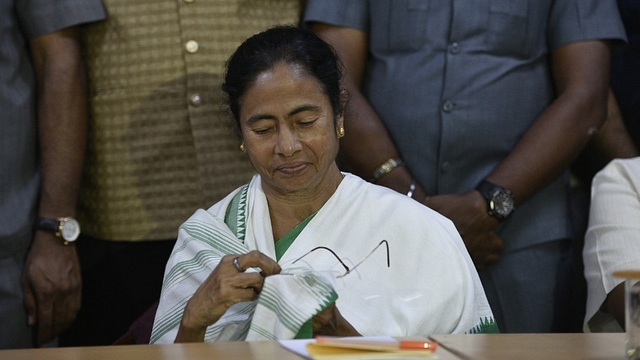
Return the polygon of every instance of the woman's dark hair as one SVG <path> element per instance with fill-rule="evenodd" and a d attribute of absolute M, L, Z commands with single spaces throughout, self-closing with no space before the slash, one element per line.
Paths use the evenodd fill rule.
<path fill-rule="evenodd" d="M 222 89 L 228 96 L 228 104 L 235 121 L 234 126 L 237 135 L 242 138 L 239 121 L 239 109 L 242 97 L 247 89 L 255 80 L 259 74 L 274 68 L 277 64 L 282 63 L 299 66 L 319 81 L 324 91 L 329 98 L 335 117 L 341 112 L 340 97 L 340 85 L 342 77 L 342 66 L 334 49 L 311 31 L 291 26 L 277 26 L 253 36 L 243 42 L 227 62 L 227 69 Z"/>

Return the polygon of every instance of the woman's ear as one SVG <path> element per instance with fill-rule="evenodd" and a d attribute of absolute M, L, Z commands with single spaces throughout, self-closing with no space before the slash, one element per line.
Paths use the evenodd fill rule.
<path fill-rule="evenodd" d="M 342 89 L 340 92 L 340 113 L 344 114 L 348 101 L 349 97 L 348 93 L 346 89 Z"/>
<path fill-rule="evenodd" d="M 348 92 L 344 89 L 340 91 L 340 109 L 338 113 L 336 125 L 337 129 L 343 129 L 338 133 L 342 136 L 344 136 L 344 122 L 345 112 L 346 106 L 348 102 Z"/>

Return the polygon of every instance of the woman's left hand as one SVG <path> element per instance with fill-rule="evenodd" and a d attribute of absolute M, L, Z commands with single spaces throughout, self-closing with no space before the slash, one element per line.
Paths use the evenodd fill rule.
<path fill-rule="evenodd" d="M 342 316 L 334 302 L 326 309 L 316 315 L 312 320 L 314 336 L 318 335 L 335 336 L 360 336 L 356 329 L 345 319 Z"/>

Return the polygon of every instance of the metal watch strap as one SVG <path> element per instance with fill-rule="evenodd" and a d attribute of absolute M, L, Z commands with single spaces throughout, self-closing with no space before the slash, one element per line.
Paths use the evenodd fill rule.
<path fill-rule="evenodd" d="M 404 162 L 399 158 L 390 158 L 375 170 L 370 182 L 375 183 L 384 175 L 390 172 L 394 169 L 400 166 L 404 166 Z"/>

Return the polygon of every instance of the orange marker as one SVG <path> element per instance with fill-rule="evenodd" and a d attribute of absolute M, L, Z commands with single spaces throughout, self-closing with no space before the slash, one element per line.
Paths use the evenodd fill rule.
<path fill-rule="evenodd" d="M 346 338 L 326 336 L 317 336 L 316 339 L 317 344 L 339 347 L 363 349 L 383 351 L 386 350 L 429 350 L 427 351 L 435 352 L 438 346 L 437 342 L 432 341 L 420 340 L 383 341 L 372 340 L 368 340 L 365 338 Z"/>
<path fill-rule="evenodd" d="M 399 348 L 402 349 L 421 349 L 434 351 L 436 350 L 438 345 L 437 342 L 431 341 L 400 341 L 399 344 Z"/>

